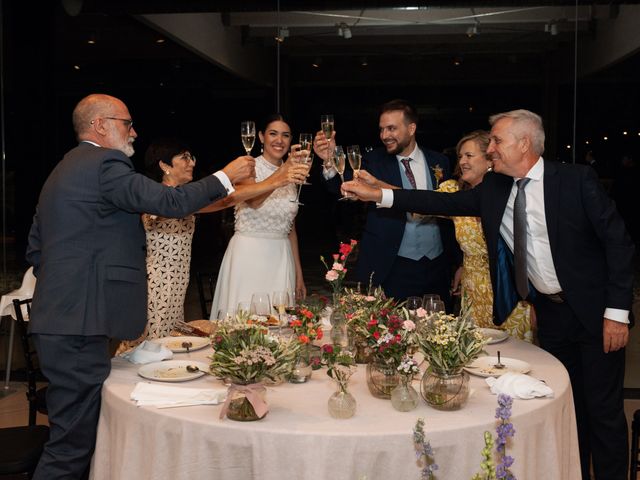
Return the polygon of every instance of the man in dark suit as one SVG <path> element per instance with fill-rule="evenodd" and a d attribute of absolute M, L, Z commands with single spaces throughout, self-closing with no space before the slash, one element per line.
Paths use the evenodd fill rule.
<path fill-rule="evenodd" d="M 373 273 L 373 285 L 381 285 L 387 295 L 402 300 L 410 296 L 421 296 L 426 293 L 438 293 L 445 302 L 449 301 L 453 268 L 460 263 L 461 257 L 454 237 L 452 223 L 448 220 L 391 210 L 383 210 L 369 207 L 360 245 L 356 274 L 358 280 L 366 284 Z M 449 178 L 450 172 L 449 161 L 446 156 L 419 146 L 416 140 L 418 117 L 416 109 L 405 100 L 393 100 L 381 106 L 379 121 L 380 138 L 384 146 L 366 155 L 363 160 L 363 168 L 388 184 L 411 189 L 432 190 L 437 188 L 440 182 Z M 335 169 L 331 166 L 327 141 L 323 133 L 319 131 L 313 144 L 316 152 L 325 162 L 324 176 L 332 182 L 337 192 L 339 184 Z M 330 144 L 335 147 L 335 138 Z"/>
<path fill-rule="evenodd" d="M 41 480 L 84 478 L 94 449 L 102 385 L 110 371 L 109 338 L 134 339 L 141 334 L 146 323 L 147 287 L 145 260 L 145 236 L 140 217 L 141 212 L 176 218 L 183 217 L 233 192 L 232 184 L 254 175 L 254 160 L 250 157 L 240 157 L 215 174 L 181 187 L 170 188 L 136 173 L 129 157 L 134 154 L 133 143 L 137 136 L 128 109 L 122 101 L 112 96 L 93 94 L 80 101 L 73 111 L 73 123 L 79 142 L 54 169 L 43 186 L 30 234 L 27 256 L 38 279 L 34 294 L 30 325 L 43 373 L 48 379 L 47 405 L 51 434 L 33 478 Z"/>
<path fill-rule="evenodd" d="M 482 184 L 471 190 L 450 194 L 401 190 L 384 190 L 359 182 L 350 182 L 342 187 L 362 199 L 375 201 L 384 206 L 430 214 L 480 216 L 488 247 L 492 282 L 495 288 L 500 273 L 497 267 L 500 236 L 512 252 L 518 223 L 513 221 L 520 209 L 526 212 L 526 261 L 520 297 L 528 297 L 535 307 L 540 345 L 559 359 L 568 370 L 574 395 L 583 478 L 588 480 L 590 458 L 597 479 L 625 479 L 628 453 L 627 429 L 623 406 L 624 348 L 627 342 L 633 278 L 632 263 L 634 248 L 615 206 L 606 194 L 592 169 L 581 165 L 567 165 L 543 160 L 544 134 L 541 117 L 525 109 L 491 116 L 491 141 L 488 151 L 494 162 L 494 173 L 487 173 Z M 525 179 L 526 208 L 517 209 L 516 199 L 519 179 Z"/>

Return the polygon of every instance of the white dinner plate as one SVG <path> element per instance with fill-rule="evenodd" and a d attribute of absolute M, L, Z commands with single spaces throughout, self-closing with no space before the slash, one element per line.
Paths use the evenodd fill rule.
<path fill-rule="evenodd" d="M 468 373 L 483 377 L 500 376 L 507 372 L 522 373 L 528 373 L 531 369 L 530 364 L 521 360 L 501 356 L 500 362 L 506 366 L 501 369 L 495 368 L 498 358 L 494 356 L 484 356 L 478 358 L 468 366 L 464 368 Z"/>
<path fill-rule="evenodd" d="M 161 344 L 175 353 L 182 353 L 187 351 L 187 349 L 181 345 L 185 342 L 189 342 L 192 344 L 189 348 L 190 351 L 198 350 L 211 345 L 211 341 L 208 337 L 188 336 L 171 336 L 167 337 L 152 339 L 152 342 Z"/>
<path fill-rule="evenodd" d="M 209 367 L 206 363 L 190 360 L 166 360 L 168 361 L 156 362 L 144 365 L 139 368 L 138 374 L 143 377 L 150 380 L 166 382 L 181 382 L 196 379 L 204 375 L 209 371 Z M 189 365 L 197 366 L 200 371 L 190 372 L 185 368 Z"/>
<path fill-rule="evenodd" d="M 507 339 L 509 336 L 508 332 L 503 330 L 488 328 L 478 328 L 477 330 L 484 336 L 489 338 L 488 344 L 492 344 L 501 342 Z"/>

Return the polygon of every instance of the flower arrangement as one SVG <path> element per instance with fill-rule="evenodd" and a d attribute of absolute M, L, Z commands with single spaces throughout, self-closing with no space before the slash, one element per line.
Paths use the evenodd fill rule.
<path fill-rule="evenodd" d="M 409 356 L 405 356 L 397 367 L 397 371 L 402 375 L 412 377 L 421 372 L 418 366 L 418 362 L 414 358 Z"/>
<path fill-rule="evenodd" d="M 441 181 L 444 177 L 444 172 L 442 167 L 438 164 L 437 164 L 433 167 L 431 167 L 434 174 L 434 179 L 435 177 L 436 185 L 434 186 L 434 190 L 438 188 Z"/>
<path fill-rule="evenodd" d="M 289 327 L 292 328 L 298 340 L 302 344 L 308 344 L 316 340 L 320 340 L 324 337 L 320 321 L 320 316 L 326 305 L 326 301 L 325 297 L 320 297 L 316 298 L 312 297 L 304 302 L 297 305 L 290 317 L 289 322 Z"/>
<path fill-rule="evenodd" d="M 337 344 L 336 345 L 326 344 L 322 346 L 322 362 L 327 368 L 327 375 L 338 382 L 341 388 L 347 389 L 346 387 L 348 380 L 354 371 L 355 361 L 353 353 Z"/>
<path fill-rule="evenodd" d="M 212 373 L 221 378 L 231 378 L 233 382 L 244 384 L 257 383 L 266 377 L 274 381 L 278 378 L 284 376 L 290 371 L 300 344 L 294 339 L 288 340 L 270 335 L 268 329 L 256 324 L 249 324 L 236 318 L 234 321 L 220 325 L 212 337 L 214 352 L 211 358 L 210 369 Z"/>
<path fill-rule="evenodd" d="M 347 259 L 354 249 L 357 244 L 357 240 L 351 239 L 349 243 L 340 243 L 339 249 L 339 253 L 333 254 L 333 262 L 330 268 L 322 255 L 320 258 L 323 264 L 327 269 L 327 273 L 325 274 L 325 278 L 330 284 L 335 295 L 338 294 L 342 291 L 342 284 L 347 271 L 345 267 Z"/>
<path fill-rule="evenodd" d="M 498 405 L 495 416 L 498 421 L 495 441 L 490 431 L 484 432 L 484 447 L 481 452 L 482 459 L 480 467 L 481 471 L 473 476 L 470 480 L 517 480 L 509 468 L 514 464 L 514 458 L 506 454 L 507 439 L 515 436 L 515 429 L 510 421 L 511 413 L 512 399 L 509 395 L 498 394 Z M 419 417 L 413 430 L 413 436 L 414 446 L 421 470 L 421 480 L 435 480 L 434 473 L 439 467 L 435 462 L 433 449 L 426 437 L 424 431 L 424 420 Z M 498 461 L 497 467 L 494 459 L 493 445 Z"/>
<path fill-rule="evenodd" d="M 416 324 L 409 319 L 408 310 L 391 304 L 384 304 L 379 310 L 371 309 L 368 313 L 368 318 L 365 324 L 359 323 L 355 327 L 366 340 L 375 360 L 384 364 L 393 366 L 395 368 L 399 365 L 410 347 L 416 344 Z"/>
<path fill-rule="evenodd" d="M 488 339 L 477 330 L 467 310 L 462 312 L 460 316 L 455 316 L 441 312 L 433 313 L 421 328 L 417 336 L 417 342 L 430 364 L 430 368 L 440 373 L 452 373 L 459 372 L 463 367 L 471 362 L 483 352 Z"/>

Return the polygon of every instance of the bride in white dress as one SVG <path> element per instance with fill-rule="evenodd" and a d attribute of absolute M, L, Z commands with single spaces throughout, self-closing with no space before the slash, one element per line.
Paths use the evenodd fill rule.
<path fill-rule="evenodd" d="M 239 302 L 250 302 L 252 293 L 281 291 L 294 292 L 300 297 L 304 297 L 306 292 L 298 249 L 298 244 L 294 221 L 299 207 L 295 201 L 297 190 L 296 184 L 289 184 L 271 192 L 240 203 L 235 208 L 235 232 L 229 243 L 220 267 L 211 312 L 211 319 L 235 313 Z M 265 122 L 265 128 L 259 132 L 259 137 L 264 146 L 264 153 L 256 158 L 256 183 L 270 176 L 280 168 L 291 144 L 291 129 L 281 115 L 274 115 Z"/>

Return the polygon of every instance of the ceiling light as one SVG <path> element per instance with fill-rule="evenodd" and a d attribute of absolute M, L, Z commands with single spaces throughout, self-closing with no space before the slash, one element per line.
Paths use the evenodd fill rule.
<path fill-rule="evenodd" d="M 160 38 L 156 39 L 155 43 L 157 44 L 161 44 L 165 43 L 165 39 L 163 38 Z"/>
<path fill-rule="evenodd" d="M 623 131 L 623 135 L 626 135 L 624 136 L 628 135 L 628 132 L 627 131 Z"/>
<path fill-rule="evenodd" d="M 72 67 L 76 70 L 80 70 L 80 66 L 79 65 L 75 65 Z"/>
<path fill-rule="evenodd" d="M 321 57 L 317 57 L 313 60 L 312 65 L 312 67 L 317 68 L 319 68 L 322 62 L 322 58 Z"/>
<path fill-rule="evenodd" d="M 608 140 L 608 136 L 604 136 L 603 139 L 603 140 L 607 141 Z"/>
<path fill-rule="evenodd" d="M 362 57 L 360 60 L 360 62 L 361 66 L 365 67 L 368 66 L 368 62 L 367 57 Z"/>
<path fill-rule="evenodd" d="M 479 32 L 479 30 L 477 24 L 475 24 L 467 29 L 466 33 L 469 38 L 470 38 L 478 34 Z"/>
<path fill-rule="evenodd" d="M 460 66 L 462 63 L 462 58 L 460 57 L 455 57 L 453 61 L 454 66 Z"/>
<path fill-rule="evenodd" d="M 97 38 L 95 33 L 91 33 L 88 38 L 87 40 L 87 44 L 91 45 L 95 45 L 97 42 Z"/>
<path fill-rule="evenodd" d="M 558 26 L 556 22 L 552 21 L 544 25 L 544 30 L 546 33 L 550 33 L 550 35 L 555 36 L 558 34 Z"/>
<path fill-rule="evenodd" d="M 338 27 L 338 36 L 340 36 L 346 39 L 348 39 L 352 38 L 352 32 L 349 26 L 345 23 L 341 23 L 337 25 Z"/>

